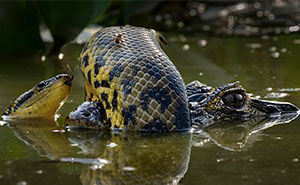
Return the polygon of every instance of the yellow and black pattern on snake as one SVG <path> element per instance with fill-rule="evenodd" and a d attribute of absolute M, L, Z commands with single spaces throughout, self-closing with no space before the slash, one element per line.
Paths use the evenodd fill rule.
<path fill-rule="evenodd" d="M 80 58 L 80 67 L 85 79 L 85 85 L 86 101 L 101 102 L 105 111 L 106 116 L 105 125 L 110 128 L 131 128 L 135 130 L 156 130 L 167 131 L 187 129 L 190 128 L 190 118 L 186 93 L 184 83 L 180 74 L 174 65 L 163 51 L 160 46 L 158 34 L 153 30 L 137 27 L 125 26 L 123 27 L 111 27 L 101 30 L 93 35 L 83 49 Z"/>
<path fill-rule="evenodd" d="M 66 74 L 60 74 L 56 76 L 46 80 L 40 82 L 35 86 L 31 89 L 21 95 L 11 103 L 7 109 L 2 115 L 5 120 L 17 119 L 34 118 L 40 118 L 53 117 L 55 113 L 64 102 L 69 94 L 71 88 L 73 77 Z"/>

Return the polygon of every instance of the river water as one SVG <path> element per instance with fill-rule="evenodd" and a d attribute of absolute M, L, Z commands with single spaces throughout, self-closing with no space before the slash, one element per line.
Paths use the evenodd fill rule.
<path fill-rule="evenodd" d="M 65 104 L 58 112 L 59 117 L 56 121 L 38 120 L 27 122 L 0 122 L 0 184 L 6 185 L 13 184 L 23 185 L 44 184 L 165 184 L 226 184 L 300 184 L 300 117 L 286 123 L 285 120 L 253 121 L 245 123 L 224 123 L 224 125 L 212 126 L 204 130 L 196 130 L 195 133 L 158 134 L 125 133 L 107 134 L 96 132 L 65 132 L 63 128 L 63 121 L 67 114 L 78 106 L 84 100 L 83 81 L 81 74 L 77 71 L 70 96 Z M 168 34 L 169 45 L 164 49 L 184 78 L 185 83 L 198 80 L 211 86 L 218 86 L 228 82 L 239 81 L 248 92 L 264 99 L 290 102 L 300 107 L 300 72 L 300 35 L 293 34 L 289 35 L 253 37 L 210 37 L 178 35 Z M 0 79 L 0 112 L 4 112 L 11 101 L 40 81 L 67 70 L 66 65 L 74 69 L 78 62 L 78 58 L 82 45 L 70 44 L 63 49 L 60 59 L 51 57 L 42 62 L 40 56 L 28 58 L 1 58 Z"/>

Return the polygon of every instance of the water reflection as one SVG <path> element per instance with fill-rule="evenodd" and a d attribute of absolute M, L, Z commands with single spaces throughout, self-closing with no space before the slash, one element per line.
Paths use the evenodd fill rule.
<path fill-rule="evenodd" d="M 8 124 L 13 131 L 17 138 L 36 149 L 39 155 L 49 158 L 59 163 L 64 162 L 79 163 L 82 167 L 80 178 L 83 184 L 177 184 L 187 171 L 190 156 L 191 144 L 191 133 L 157 134 L 127 133 L 118 134 L 104 133 L 93 131 L 78 132 L 76 131 L 64 132 L 61 127 L 57 126 L 56 122 L 47 120 L 40 120 L 40 122 L 35 121 L 25 122 L 12 122 Z M 74 152 L 74 146 L 78 146 L 79 152 Z"/>
<path fill-rule="evenodd" d="M 262 130 L 269 128 L 276 125 L 281 124 L 288 123 L 297 118 L 299 114 L 295 113 L 296 114 L 291 114 L 283 115 L 279 117 L 275 117 L 256 119 L 252 119 L 245 121 L 237 121 L 233 122 L 231 121 L 227 121 L 210 125 L 202 129 L 199 133 L 210 139 L 212 141 L 218 146 L 226 150 L 235 151 L 242 151 L 249 141 L 250 136 L 252 136 L 251 141 L 252 144 L 260 138 L 256 137 L 255 138 L 255 134 Z M 194 143 L 199 143 L 197 139 L 201 141 L 203 138 L 194 137 L 193 139 Z"/>
<path fill-rule="evenodd" d="M 58 133 L 54 131 L 62 129 L 58 125 L 54 120 L 44 120 L 42 119 L 38 120 L 34 120 L 22 121 L 9 121 L 8 125 L 13 131 L 16 137 L 22 141 L 26 144 L 31 146 L 37 151 L 40 156 L 48 158 L 53 160 L 59 158 L 68 156 L 72 154 L 72 151 L 70 147 L 70 143 L 67 139 L 64 133 Z"/>
<path fill-rule="evenodd" d="M 79 164 L 81 168 L 80 180 L 82 184 L 177 184 L 183 177 L 187 171 L 190 157 L 192 133 L 171 133 L 167 134 L 157 133 L 139 133 L 135 132 L 105 133 L 93 130 L 72 130 L 67 132 L 54 121 L 48 120 L 30 120 L 32 121 L 13 122 L 9 122 L 8 125 L 13 131 L 16 137 L 36 150 L 40 156 L 46 157 L 57 163 Z M 271 127 L 278 124 L 287 123 L 296 118 L 299 114 L 291 114 L 275 118 L 250 120 L 241 122 L 225 122 L 214 124 L 204 128 L 196 128 L 193 137 L 193 143 L 199 142 L 198 133 L 205 137 L 206 141 L 211 140 L 218 146 L 226 150 L 235 151 L 240 151 L 246 146 L 250 136 L 255 134 L 260 131 Z M 251 136 L 252 144 L 260 137 Z"/>

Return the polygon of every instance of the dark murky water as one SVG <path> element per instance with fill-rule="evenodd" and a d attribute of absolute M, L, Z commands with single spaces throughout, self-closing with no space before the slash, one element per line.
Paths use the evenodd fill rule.
<path fill-rule="evenodd" d="M 0 184 L 97 184 L 176 184 L 179 180 L 181 184 L 300 184 L 300 117 L 285 125 L 277 121 L 269 122 L 228 123 L 223 126 L 213 126 L 202 132 L 191 134 L 155 134 L 123 133 L 114 135 L 91 132 L 83 133 L 65 133 L 62 126 L 63 120 L 67 114 L 83 101 L 83 85 L 81 75 L 78 71 L 69 99 L 58 113 L 62 116 L 55 122 L 41 120 L 33 122 L 1 124 L 0 131 Z M 291 102 L 300 107 L 299 81 L 300 35 L 292 35 L 272 37 L 236 38 L 167 36 L 171 44 L 165 50 L 180 71 L 186 83 L 196 79 L 212 86 L 217 86 L 225 83 L 239 80 L 249 92 L 266 99 Z M 0 112 L 3 112 L 10 102 L 19 95 L 33 86 L 40 81 L 62 71 L 60 67 L 69 64 L 72 68 L 78 64 L 77 58 L 82 46 L 70 45 L 64 49 L 64 60 L 48 59 L 46 63 L 41 63 L 39 58 L 2 58 L 0 73 Z"/>

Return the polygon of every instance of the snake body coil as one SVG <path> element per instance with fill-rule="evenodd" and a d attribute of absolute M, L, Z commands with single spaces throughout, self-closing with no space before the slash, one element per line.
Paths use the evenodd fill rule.
<path fill-rule="evenodd" d="M 86 101 L 100 102 L 103 106 L 105 115 L 104 126 L 112 128 L 132 128 L 136 130 L 157 130 L 166 131 L 187 129 L 190 128 L 190 118 L 187 97 L 183 80 L 179 72 L 160 46 L 158 34 L 153 30 L 137 27 L 125 26 L 123 27 L 111 27 L 101 30 L 93 35 L 83 49 L 80 58 L 80 67 L 85 79 L 85 85 Z"/>

